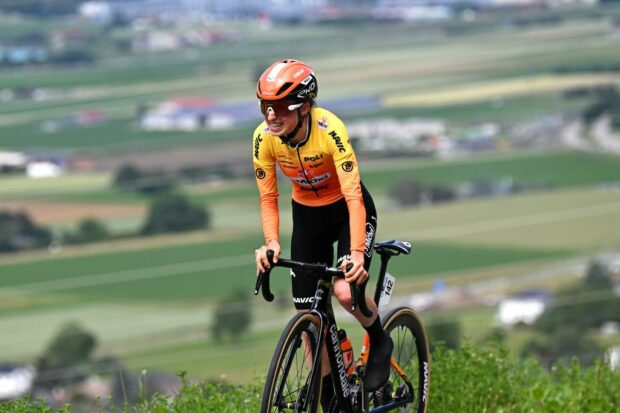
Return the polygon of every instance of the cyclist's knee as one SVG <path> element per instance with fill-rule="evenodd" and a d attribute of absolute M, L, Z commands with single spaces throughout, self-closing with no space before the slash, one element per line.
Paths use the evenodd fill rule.
<path fill-rule="evenodd" d="M 349 312 L 351 312 L 351 294 L 349 285 L 345 280 L 339 279 L 334 285 L 333 294 L 341 305 Z"/>

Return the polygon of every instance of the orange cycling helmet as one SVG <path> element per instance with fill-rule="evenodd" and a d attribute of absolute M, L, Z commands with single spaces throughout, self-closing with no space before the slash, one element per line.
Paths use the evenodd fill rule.
<path fill-rule="evenodd" d="M 286 59 L 274 63 L 268 68 L 263 73 L 258 80 L 256 93 L 258 98 L 265 101 L 290 100 L 296 103 L 302 103 L 306 101 L 313 101 L 316 97 L 318 93 L 318 84 L 313 69 L 302 61 L 291 59 Z"/>

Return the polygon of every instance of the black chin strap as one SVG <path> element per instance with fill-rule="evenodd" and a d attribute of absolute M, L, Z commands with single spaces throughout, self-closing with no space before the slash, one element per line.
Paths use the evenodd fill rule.
<path fill-rule="evenodd" d="M 301 112 L 301 108 L 298 108 L 297 111 L 298 117 L 298 121 L 297 125 L 294 130 L 290 133 L 286 135 L 279 136 L 280 140 L 281 139 L 282 143 L 287 144 L 294 138 L 303 125 L 303 121 L 305 117 L 302 117 Z"/>

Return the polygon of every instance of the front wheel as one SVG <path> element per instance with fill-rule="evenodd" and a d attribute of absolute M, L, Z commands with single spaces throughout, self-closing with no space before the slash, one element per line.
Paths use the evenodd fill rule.
<path fill-rule="evenodd" d="M 392 387 L 395 397 L 403 399 L 410 398 L 411 402 L 400 408 L 400 412 L 421 413 L 426 413 L 429 395 L 430 375 L 430 355 L 427 337 L 421 320 L 412 308 L 400 307 L 391 311 L 383 320 L 383 327 L 388 332 L 394 343 L 392 358 L 403 371 L 398 372 L 396 368 L 392 368 L 388 384 Z M 409 387 L 405 378 L 409 380 L 412 387 Z"/>
<path fill-rule="evenodd" d="M 316 413 L 320 402 L 321 381 L 320 376 L 321 365 L 319 360 L 316 371 L 312 369 L 313 357 L 319 344 L 320 336 L 319 332 L 320 320 L 316 315 L 309 313 L 300 313 L 292 318 L 284 330 L 276 347 L 267 376 L 263 393 L 261 407 L 261 413 L 281 412 L 303 412 Z"/>

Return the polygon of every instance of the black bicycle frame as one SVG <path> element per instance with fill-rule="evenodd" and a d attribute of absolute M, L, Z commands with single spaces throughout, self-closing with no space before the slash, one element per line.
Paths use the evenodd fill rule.
<path fill-rule="evenodd" d="M 339 405 L 348 412 L 352 411 L 352 403 L 350 397 L 349 377 L 346 370 L 339 339 L 337 333 L 338 330 L 331 302 L 332 281 L 328 281 L 323 278 L 319 278 L 312 306 L 309 312 L 317 316 L 320 321 L 320 337 L 313 360 L 313 365 L 312 380 L 318 375 L 318 379 L 322 381 L 322 367 L 319 363 L 323 345 L 325 344 L 331 370 L 332 380 L 334 384 Z"/>

